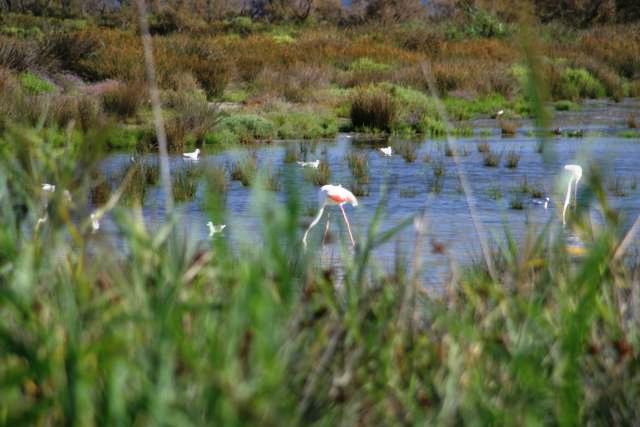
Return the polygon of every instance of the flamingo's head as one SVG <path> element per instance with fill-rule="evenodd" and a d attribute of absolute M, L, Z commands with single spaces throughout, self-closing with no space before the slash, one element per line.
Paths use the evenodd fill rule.
<path fill-rule="evenodd" d="M 207 227 L 211 229 L 213 228 L 213 224 L 212 221 L 208 221 L 206 224 Z"/>
<path fill-rule="evenodd" d="M 564 166 L 564 169 L 572 173 L 573 177 L 577 180 L 579 180 L 582 176 L 583 171 L 581 166 L 576 164 L 568 164 Z"/>
<path fill-rule="evenodd" d="M 196 155 L 199 155 L 200 154 L 200 150 L 198 147 L 195 151 Z"/>

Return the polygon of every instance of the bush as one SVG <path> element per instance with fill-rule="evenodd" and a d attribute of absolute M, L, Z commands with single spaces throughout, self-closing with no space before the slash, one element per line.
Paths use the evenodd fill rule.
<path fill-rule="evenodd" d="M 139 108 L 147 99 L 147 93 L 146 86 L 141 82 L 131 82 L 129 83 L 120 83 L 109 89 L 102 94 L 102 100 L 104 108 L 106 112 L 113 113 L 122 118 L 128 118 L 134 116 L 137 112 Z"/>
<path fill-rule="evenodd" d="M 385 91 L 381 89 L 369 87 L 360 89 L 353 96 L 350 114 L 352 125 L 357 128 L 362 128 L 377 129 L 385 131 L 389 131 L 395 119 L 397 112 L 396 104 L 393 98 Z"/>
<path fill-rule="evenodd" d="M 22 86 L 26 91 L 36 95 L 53 92 L 55 90 L 55 86 L 51 83 L 49 81 L 45 80 L 37 75 L 27 71 L 20 74 L 19 79 Z"/>
<path fill-rule="evenodd" d="M 251 114 L 239 114 L 223 118 L 219 122 L 214 128 L 214 132 L 219 133 L 219 136 L 215 142 L 226 143 L 252 143 L 258 141 L 271 141 L 276 135 L 276 130 L 274 124 L 269 120 L 259 116 Z"/>
<path fill-rule="evenodd" d="M 562 98 L 566 99 L 575 100 L 582 98 L 600 98 L 606 96 L 606 91 L 602 84 L 589 73 L 586 69 L 580 68 L 576 69 L 568 68 L 562 73 L 560 86 L 558 95 Z"/>
<path fill-rule="evenodd" d="M 273 123 L 277 130 L 277 136 L 281 139 L 313 139 L 334 137 L 338 132 L 338 127 L 336 118 L 331 114 L 320 112 L 298 112 L 291 111 L 269 114 L 268 117 Z"/>

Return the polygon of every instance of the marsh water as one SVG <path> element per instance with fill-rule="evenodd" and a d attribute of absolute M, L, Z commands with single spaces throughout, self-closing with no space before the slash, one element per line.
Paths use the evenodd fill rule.
<path fill-rule="evenodd" d="M 640 190 L 636 181 L 640 178 L 640 139 L 620 137 L 620 132 L 628 129 L 627 118 L 631 113 L 640 114 L 640 101 L 626 100 L 620 103 L 602 102 L 586 102 L 580 112 L 556 112 L 552 128 L 559 128 L 564 135 L 550 136 L 544 155 L 539 152 L 539 139 L 533 135 L 531 122 L 520 121 L 516 136 L 503 137 L 495 119 L 481 119 L 466 123 L 474 129 L 474 136 L 456 139 L 460 162 L 470 184 L 479 218 L 493 242 L 503 241 L 505 228 L 518 240 L 523 240 L 530 229 L 539 230 L 549 223 L 554 232 L 562 233 L 560 218 L 568 176 L 563 167 L 567 162 L 584 165 L 597 164 L 604 174 L 610 202 L 621 214 L 626 228 L 640 212 Z M 417 159 L 410 163 L 397 153 L 388 158 L 379 151 L 380 147 L 397 144 L 396 141 L 373 141 L 342 133 L 334 139 L 312 142 L 290 141 L 216 151 L 204 146 L 199 162 L 184 161 L 182 156 L 171 156 L 171 171 L 196 167 L 205 169 L 217 164 L 227 167 L 250 153 L 257 158 L 258 168 L 275 171 L 282 178 L 292 176 L 303 203 L 306 225 L 317 210 L 319 188 L 304 179 L 304 169 L 295 163 L 284 163 L 286 147 L 294 147 L 301 160 L 312 161 L 318 159 L 329 164 L 332 183 L 350 187 L 353 179 L 345 157 L 353 150 L 367 155 L 369 170 L 368 195 L 359 197 L 359 206 L 346 206 L 356 239 L 363 239 L 386 187 L 388 196 L 381 229 L 389 229 L 410 216 L 426 212 L 428 234 L 421 247 L 425 286 L 436 287 L 449 276 L 452 264 L 462 266 L 480 258 L 480 247 L 453 157 L 446 155 L 446 141 L 427 139 L 415 142 Z M 221 236 L 232 241 L 232 247 L 259 242 L 260 222 L 252 200 L 252 190 L 237 181 L 230 181 L 226 198 L 225 229 Z M 200 182 L 193 200 L 178 204 L 182 229 L 196 239 L 208 240 L 207 223 L 210 219 L 203 207 L 205 184 Z M 374 262 L 381 271 L 390 271 L 400 251 L 408 256 L 413 249 L 416 234 L 413 227 L 407 227 L 388 243 L 376 250 Z M 321 251 L 324 263 L 341 264 L 340 241 L 349 242 L 340 212 L 334 207 L 327 210 L 331 213 L 331 234 L 335 237 Z M 144 198 L 143 213 L 148 227 L 153 230 L 164 218 L 164 197 L 160 185 L 148 189 Z M 114 153 L 103 159 L 102 170 L 108 176 L 115 176 L 130 163 L 130 153 Z M 487 143 L 501 158 L 498 167 L 487 167 L 478 148 L 479 143 Z M 100 233 L 117 239 L 116 228 L 108 215 L 102 222 Z M 505 167 L 508 151 L 514 151 L 521 157 L 516 168 Z M 319 243 L 324 229 L 324 221 L 313 230 L 311 239 Z M 550 197 L 552 201 L 548 208 L 535 203 L 535 196 Z M 593 205 L 589 210 L 593 223 L 602 221 L 597 208 Z M 564 131 L 583 130 L 583 137 L 568 137 Z M 584 183 L 584 179 L 579 186 L 578 203 L 584 200 Z M 436 179 L 433 168 L 442 168 L 443 178 Z M 274 194 L 276 200 L 284 201 L 286 195 L 281 191 Z M 141 160 L 152 163 L 156 156 L 148 155 Z M 536 191 L 523 193 L 524 186 Z M 301 224 L 300 237 L 304 231 L 305 224 Z"/>

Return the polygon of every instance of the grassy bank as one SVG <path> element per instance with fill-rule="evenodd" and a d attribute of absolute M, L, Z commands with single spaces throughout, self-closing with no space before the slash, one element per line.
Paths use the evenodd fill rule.
<path fill-rule="evenodd" d="M 598 425 L 627 424 L 638 418 L 640 363 L 638 276 L 637 256 L 616 256 L 622 238 L 614 211 L 610 211 L 596 170 L 584 178 L 595 203 L 603 210 L 606 223 L 595 233 L 580 210 L 570 218 L 569 229 L 583 240 L 586 252 L 576 257 L 559 230 L 534 231 L 519 245 L 509 238 L 492 253 L 497 272 L 492 278 L 482 262 L 457 272 L 439 292 L 425 293 L 421 286 L 420 253 L 407 249 L 389 274 L 374 274 L 372 249 L 394 238 L 399 228 L 414 227 L 417 249 L 431 234 L 411 219 L 383 233 L 384 202 L 366 235 L 358 235 L 355 253 L 344 252 L 341 273 L 314 262 L 320 248 L 312 245 L 306 252 L 301 248 L 300 205 L 295 183 L 283 182 L 287 201 L 278 204 L 272 194 L 254 186 L 254 203 L 261 219 L 260 238 L 246 235 L 247 243 L 231 248 L 224 235 L 200 244 L 179 234 L 178 217 L 151 231 L 136 212 L 115 206 L 116 233 L 124 240 L 117 248 L 90 229 L 88 195 L 96 192 L 94 152 L 55 147 L 29 130 L 12 128 L 0 138 L 0 316 L 0 425 L 296 425 L 533 424 Z M 217 223 L 224 222 L 224 208 L 210 199 L 208 215 Z M 57 191 L 46 195 L 40 188 L 45 180 L 57 183 Z M 446 245 L 433 245 L 433 250 L 448 257 Z M 62 188 L 70 191 L 71 199 L 63 196 Z"/>
<path fill-rule="evenodd" d="M 207 26 L 183 25 L 178 29 L 155 30 L 153 41 L 162 100 L 166 111 L 170 148 L 176 152 L 188 145 L 247 142 L 287 138 L 331 138 L 338 130 L 382 131 L 404 135 L 442 135 L 445 128 L 436 112 L 422 64 L 429 64 L 435 86 L 454 121 L 493 115 L 502 108 L 511 117 L 530 116 L 523 38 L 517 23 L 501 23 L 497 16 L 479 26 L 478 19 L 488 19 L 477 14 L 438 23 L 429 20 L 347 26 L 318 22 L 270 24 L 239 17 L 215 22 Z M 151 127 L 140 40 L 134 20 L 40 18 L 26 15 L 4 14 L 0 20 L 0 123 L 20 122 L 64 129 L 72 120 L 76 129 L 86 131 L 117 127 L 111 146 L 115 147 L 154 146 L 144 135 Z M 537 40 L 535 48 L 540 58 L 540 80 L 546 82 L 545 96 L 558 110 L 571 109 L 582 99 L 607 97 L 615 99 L 640 95 L 640 27 L 636 24 L 599 26 L 580 30 L 555 23 L 535 25 Z"/>

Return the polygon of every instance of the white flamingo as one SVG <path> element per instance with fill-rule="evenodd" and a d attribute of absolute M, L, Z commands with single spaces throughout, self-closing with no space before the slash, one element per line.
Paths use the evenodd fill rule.
<path fill-rule="evenodd" d="M 343 207 L 344 203 L 348 203 L 355 207 L 359 205 L 357 199 L 353 194 L 353 193 L 339 185 L 325 185 L 321 187 L 319 196 L 320 198 L 320 208 L 316 216 L 306 231 L 303 237 L 303 244 L 306 249 L 307 243 L 307 238 L 310 231 L 320 220 L 323 214 L 325 207 L 329 204 L 338 205 L 343 215 L 351 241 L 352 245 L 355 246 L 355 243 L 349 222 Z"/>
<path fill-rule="evenodd" d="M 193 152 L 191 152 L 183 153 L 183 158 L 189 159 L 192 160 L 197 160 L 199 159 L 200 149 L 197 149 Z"/>
<path fill-rule="evenodd" d="M 577 189 L 578 183 L 582 176 L 582 167 L 578 165 L 574 164 L 569 164 L 564 166 L 564 169 L 570 172 L 572 175 L 569 181 L 566 195 L 563 209 L 562 216 L 563 225 L 566 225 L 566 211 L 569 205 L 571 200 L 571 196 L 572 184 L 574 185 L 574 202 L 577 206 Z"/>
<path fill-rule="evenodd" d="M 316 169 L 318 168 L 320 164 L 320 160 L 316 160 L 308 162 L 298 161 L 297 164 L 303 167 L 310 167 Z"/>

